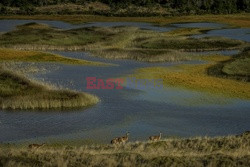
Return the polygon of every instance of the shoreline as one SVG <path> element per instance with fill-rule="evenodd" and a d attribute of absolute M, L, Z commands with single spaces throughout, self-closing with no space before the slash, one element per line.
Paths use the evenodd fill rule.
<path fill-rule="evenodd" d="M 96 104 L 100 101 L 97 96 L 86 93 L 69 90 L 64 90 L 52 88 L 38 83 L 31 80 L 25 77 L 6 70 L 0 69 L 0 82 L 1 86 L 0 91 L 1 91 L 0 100 L 0 109 L 7 111 L 10 110 L 40 110 L 38 111 L 49 110 L 66 110 L 71 109 L 84 108 L 92 106 Z"/>
<path fill-rule="evenodd" d="M 69 109 L 84 108 L 92 106 L 99 102 L 99 98 L 93 95 L 86 93 L 60 89 L 49 86 L 44 83 L 37 82 L 22 75 L 5 67 L 0 67 L 0 108 L 6 110 L 36 110 L 34 109 L 43 110 L 47 109 L 50 110 L 56 110 L 60 109 L 65 110 Z M 59 63 L 81 65 L 103 66 L 107 66 L 108 64 L 77 59 L 69 58 L 55 54 L 39 52 L 29 51 L 20 51 L 0 48 L 0 62 L 5 63 L 13 61 L 18 62 L 44 62 Z"/>
<path fill-rule="evenodd" d="M 171 166 L 204 166 L 204 164 L 215 166 L 223 164 L 227 166 L 238 166 L 235 164 L 240 164 L 244 166 L 250 166 L 249 160 L 250 156 L 249 148 L 250 150 L 250 132 L 247 131 L 238 135 L 221 136 L 213 137 L 202 137 L 180 138 L 164 138 L 154 142 L 146 141 L 141 141 L 131 142 L 124 144 L 117 145 L 103 144 L 94 144 L 82 143 L 80 142 L 75 145 L 68 143 L 55 143 L 33 144 L 36 148 L 31 148 L 26 145 L 1 144 L 0 155 L 0 164 L 5 165 L 10 164 L 15 165 L 22 164 L 26 166 L 34 166 L 34 164 L 58 166 L 62 166 L 62 164 L 72 166 L 86 165 L 91 166 L 103 164 L 106 166 L 141 166 L 145 165 L 154 166 L 168 166 L 172 164 Z"/>

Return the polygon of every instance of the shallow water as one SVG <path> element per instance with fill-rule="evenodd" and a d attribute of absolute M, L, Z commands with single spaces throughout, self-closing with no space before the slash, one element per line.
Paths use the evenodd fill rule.
<path fill-rule="evenodd" d="M 157 87 L 150 83 L 145 86 L 141 83 L 130 82 L 129 84 L 124 85 L 124 89 L 118 90 L 92 90 L 86 89 L 86 77 L 95 77 L 104 79 L 118 77 L 133 73 L 135 69 L 144 67 L 155 66 L 171 66 L 175 64 L 180 64 L 183 62 L 175 63 L 158 63 L 154 64 L 129 60 L 112 60 L 93 57 L 84 52 L 54 52 L 68 57 L 81 58 L 89 60 L 118 64 L 119 66 L 98 67 L 86 66 L 77 66 L 57 64 L 58 68 L 54 68 L 54 63 L 51 71 L 47 73 L 30 74 L 30 76 L 39 80 L 44 80 L 48 82 L 62 87 L 91 93 L 100 97 L 101 101 L 95 106 L 86 110 L 47 112 L 17 111 L 0 111 L 0 141 L 5 142 L 28 141 L 46 141 L 54 139 L 91 139 L 100 142 L 107 143 L 112 137 L 123 135 L 126 131 L 130 131 L 131 135 L 131 140 L 145 140 L 150 135 L 161 132 L 166 136 L 195 136 L 206 135 L 211 136 L 220 135 L 237 134 L 249 129 L 250 125 L 250 101 L 223 97 L 200 92 L 170 87 Z M 50 70 L 51 64 L 40 63 L 36 66 L 43 66 Z M 198 64 L 205 62 L 193 61 L 184 63 Z M 3 24 L 0 20 L 0 25 Z"/>
<path fill-rule="evenodd" d="M 240 40 L 248 42 L 250 42 L 250 28 L 236 28 L 234 29 L 228 29 L 214 30 L 208 31 L 208 32 L 204 34 L 194 35 L 191 37 L 198 38 L 208 37 L 215 36 L 220 36 L 233 39 Z"/>
<path fill-rule="evenodd" d="M 218 29 L 227 27 L 227 25 L 218 23 L 217 23 L 201 22 L 199 23 L 181 23 L 171 24 L 171 25 L 181 28 L 216 28 Z"/>
<path fill-rule="evenodd" d="M 235 55 L 241 52 L 239 51 L 241 50 L 224 50 L 220 51 L 211 51 L 197 52 L 193 52 L 193 54 L 204 55 L 213 55 L 218 54 L 226 56 L 230 56 Z"/>

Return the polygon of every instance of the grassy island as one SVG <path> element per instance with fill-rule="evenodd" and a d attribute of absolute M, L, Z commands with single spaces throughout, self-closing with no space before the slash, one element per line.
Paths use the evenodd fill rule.
<path fill-rule="evenodd" d="M 135 71 L 135 74 L 132 74 L 133 77 L 140 78 L 162 79 L 164 84 L 170 86 L 176 87 L 177 86 L 193 90 L 204 91 L 210 93 L 231 97 L 245 99 L 250 99 L 250 82 L 243 82 L 231 79 L 232 77 L 236 77 L 247 80 L 250 77 L 247 75 L 239 75 L 245 71 L 249 73 L 248 65 L 248 61 L 242 61 L 242 54 L 239 55 L 234 57 L 218 55 L 198 56 L 200 60 L 205 60 L 209 62 L 208 64 L 190 64 L 178 65 L 170 67 L 152 67 L 142 68 Z M 236 73 L 232 76 L 221 71 L 226 69 L 230 69 Z M 237 71 L 236 69 L 232 69 L 226 66 L 234 66 L 235 61 L 237 63 L 241 63 L 241 66 L 237 67 Z M 243 52 L 243 57 L 247 55 Z M 217 68 L 222 66 L 225 68 Z M 213 73 L 210 72 L 213 70 Z"/>
<path fill-rule="evenodd" d="M 249 82 L 250 80 L 250 48 L 245 48 L 243 52 L 239 54 L 233 56 L 231 59 L 223 61 L 213 66 L 208 69 L 208 74 L 214 76 L 222 77 L 225 78 L 229 78 L 244 81 Z"/>
<path fill-rule="evenodd" d="M 79 108 L 88 107 L 96 104 L 99 100 L 96 96 L 85 93 L 76 92 L 68 90 L 56 90 L 47 86 L 41 85 L 22 76 L 15 73 L 2 68 L 0 68 L 0 109 L 58 109 Z M 50 53 L 46 53 L 33 51 L 22 51 L 7 49 L 0 49 L 0 62 L 6 62 L 10 61 L 19 62 L 51 62 L 69 64 L 100 66 L 100 65 L 104 66 L 107 64 L 96 62 L 94 62 L 77 59 L 67 58 L 59 55 L 55 55 Z"/>
<path fill-rule="evenodd" d="M 189 60 L 192 59 L 192 54 L 186 52 L 195 51 L 205 51 L 227 49 L 238 49 L 249 45 L 248 44 L 238 40 L 216 37 L 208 37 L 199 39 L 191 38 L 187 35 L 200 33 L 205 28 L 197 29 L 181 29 L 177 31 L 169 32 L 158 32 L 131 27 L 97 27 L 83 28 L 67 30 L 63 30 L 50 27 L 48 25 L 33 23 L 30 23 L 18 26 L 16 30 L 0 35 L 0 47 L 11 48 L 22 50 L 61 50 L 68 51 L 66 50 L 77 51 L 82 50 L 91 52 L 93 55 L 106 58 L 128 59 L 132 59 L 140 61 L 154 62 L 175 61 Z"/>
<path fill-rule="evenodd" d="M 51 89 L 48 87 L 40 85 L 29 80 L 24 77 L 16 75 L 17 74 L 0 69 L 0 109 L 58 109 L 77 108 L 88 107 L 95 104 L 99 101 L 96 96 L 85 93 L 80 93 L 72 91 L 66 90 L 59 90 Z"/>

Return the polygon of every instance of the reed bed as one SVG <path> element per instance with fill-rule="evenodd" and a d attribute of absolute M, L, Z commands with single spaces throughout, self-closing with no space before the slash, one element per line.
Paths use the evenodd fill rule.
<path fill-rule="evenodd" d="M 86 60 L 69 58 L 54 54 L 42 52 L 32 51 L 13 50 L 13 49 L 0 48 L 0 62 L 7 62 L 11 61 L 20 62 L 50 62 L 67 64 L 86 65 L 93 65 L 100 66 L 108 65 L 108 64 L 97 62 L 88 61 Z M 25 47 L 21 48 L 24 49 L 25 49 Z"/>
<path fill-rule="evenodd" d="M 170 67 L 154 67 L 142 68 L 135 71 L 135 74 L 130 75 L 137 78 L 158 79 L 162 79 L 165 86 L 166 85 L 176 87 L 181 87 L 197 91 L 203 91 L 205 92 L 223 96 L 230 97 L 245 99 L 250 99 L 250 84 L 247 82 L 242 82 L 225 78 L 222 78 L 214 76 L 208 75 L 208 70 L 218 63 L 223 62 L 223 57 L 225 62 L 230 59 L 230 57 L 222 56 L 213 56 L 210 59 L 208 55 L 207 58 L 201 58 L 205 60 L 207 59 L 211 61 L 207 64 L 201 64 L 197 65 L 197 64 L 178 65 Z"/>
<path fill-rule="evenodd" d="M 210 67 L 208 70 L 208 74 L 212 76 L 215 76 L 225 78 L 235 79 L 237 80 L 249 82 L 250 80 L 250 65 L 249 67 L 250 61 L 250 48 L 245 48 L 245 50 L 229 59 L 221 62 L 215 65 Z"/>
<path fill-rule="evenodd" d="M 238 49 L 250 45 L 242 41 L 216 37 L 210 37 L 198 39 L 190 38 L 185 35 L 202 31 L 205 29 L 186 30 L 186 29 L 179 30 L 173 33 L 163 33 L 140 29 L 135 27 L 105 27 L 99 28 L 95 27 L 66 30 L 55 29 L 45 25 L 34 23 L 30 23 L 24 25 L 18 26 L 18 29 L 1 35 L 0 38 L 0 47 L 12 48 L 20 50 L 40 50 L 77 51 L 90 51 L 93 55 L 106 58 L 125 59 L 131 59 L 140 61 L 155 62 L 177 61 L 190 60 L 189 54 L 185 52 L 196 51 L 205 51 L 227 49 Z"/>
<path fill-rule="evenodd" d="M 30 149 L 26 146 L 2 145 L 0 151 L 0 165 L 5 166 L 84 166 L 151 166 L 225 166 L 229 167 L 236 166 L 250 166 L 250 136 L 249 132 L 246 132 L 241 135 L 234 136 L 218 137 L 213 138 L 207 137 L 199 137 L 178 139 L 174 138 L 168 138 L 155 142 L 141 142 L 139 141 L 116 146 L 110 145 L 83 145 L 79 146 L 69 145 L 64 145 L 60 147 L 55 147 L 52 145 L 47 144 L 46 146 L 36 149 Z"/>
<path fill-rule="evenodd" d="M 23 76 L 18 75 L 6 70 L 0 69 L 0 109 L 7 109 L 14 110 L 19 109 L 23 110 L 32 109 L 42 109 L 46 110 L 51 109 L 65 109 L 72 108 L 70 109 L 77 108 L 82 108 L 91 106 L 97 103 L 100 100 L 96 96 L 85 93 L 80 93 L 68 90 L 53 89 L 47 86 L 39 84 L 33 81 L 29 80 Z"/>
<path fill-rule="evenodd" d="M 242 47 L 245 43 L 241 41 L 237 40 L 235 40 L 219 37 L 210 37 L 198 39 L 192 38 L 170 38 L 170 39 L 162 37 L 161 38 L 157 37 L 158 38 L 151 38 L 137 42 L 135 45 L 136 47 L 148 49 L 173 49 L 177 50 L 194 51 L 206 51 L 210 50 L 210 51 L 214 50 L 233 49 L 242 48 Z"/>
<path fill-rule="evenodd" d="M 149 62 L 153 63 L 160 62 L 174 62 L 191 60 L 194 54 L 185 52 L 181 52 L 174 50 L 163 50 L 143 49 L 123 49 L 115 48 L 113 49 L 97 50 L 91 51 L 92 54 L 98 57 L 108 58 L 111 59 L 131 59 L 139 61 Z"/>
<path fill-rule="evenodd" d="M 193 35 L 202 34 L 208 31 L 213 30 L 212 28 L 180 28 L 173 30 L 165 33 L 166 35 L 170 37 L 175 36 L 188 36 Z"/>

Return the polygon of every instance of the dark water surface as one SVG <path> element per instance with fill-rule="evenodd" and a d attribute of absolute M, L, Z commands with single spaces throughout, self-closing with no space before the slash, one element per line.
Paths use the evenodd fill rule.
<path fill-rule="evenodd" d="M 195 35 L 191 36 L 197 38 L 207 37 L 216 36 L 220 36 L 233 39 L 240 40 L 248 42 L 250 42 L 250 28 L 236 28 L 234 29 L 226 29 L 214 30 L 208 31 L 208 32 L 204 34 Z"/>

